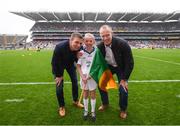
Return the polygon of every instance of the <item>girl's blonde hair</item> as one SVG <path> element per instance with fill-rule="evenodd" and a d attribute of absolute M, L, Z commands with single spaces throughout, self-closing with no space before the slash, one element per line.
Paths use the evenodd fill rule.
<path fill-rule="evenodd" d="M 84 36 L 84 40 L 86 38 L 91 38 L 95 40 L 95 39 L 94 35 L 90 33 L 86 33 Z"/>

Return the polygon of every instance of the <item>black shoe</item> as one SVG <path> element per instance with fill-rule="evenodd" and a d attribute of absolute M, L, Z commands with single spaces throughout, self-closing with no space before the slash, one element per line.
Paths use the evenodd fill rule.
<path fill-rule="evenodd" d="M 83 120 L 87 120 L 88 118 L 88 113 L 89 112 L 85 111 L 83 113 Z"/>
<path fill-rule="evenodd" d="M 91 115 L 91 121 L 94 122 L 96 121 L 96 116 L 95 112 L 92 112 Z"/>

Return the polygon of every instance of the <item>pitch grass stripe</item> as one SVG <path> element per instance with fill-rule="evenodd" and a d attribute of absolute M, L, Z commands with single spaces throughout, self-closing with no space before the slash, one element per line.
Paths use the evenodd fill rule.
<path fill-rule="evenodd" d="M 163 60 L 155 58 L 147 57 L 135 55 L 135 57 L 137 57 L 151 60 L 163 62 L 176 65 L 180 65 L 180 63 L 178 63 L 170 61 Z"/>
<path fill-rule="evenodd" d="M 55 84 L 55 82 L 15 82 L 13 83 L 0 83 L 0 85 L 42 85 L 51 84 Z M 131 80 L 127 82 L 134 83 L 161 83 L 164 82 L 162 83 L 176 82 L 180 82 L 180 80 Z M 67 83 L 69 84 L 72 82 L 69 81 L 67 81 L 63 83 Z"/>

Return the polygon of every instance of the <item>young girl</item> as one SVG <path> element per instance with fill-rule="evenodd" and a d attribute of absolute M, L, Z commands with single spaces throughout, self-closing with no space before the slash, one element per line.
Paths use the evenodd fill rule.
<path fill-rule="evenodd" d="M 95 48 L 94 46 L 95 42 L 95 38 L 93 34 L 87 33 L 86 33 L 84 37 L 84 46 L 82 51 L 82 55 L 79 59 L 77 65 L 77 69 L 80 75 L 81 80 L 80 81 L 81 89 L 84 91 L 83 96 L 84 109 L 83 118 L 85 120 L 87 120 L 88 116 L 89 116 L 88 111 L 88 97 L 90 93 L 91 103 L 91 120 L 94 121 L 96 120 L 95 108 L 96 100 L 96 89 L 97 85 L 95 81 L 88 75 L 95 52 Z"/>

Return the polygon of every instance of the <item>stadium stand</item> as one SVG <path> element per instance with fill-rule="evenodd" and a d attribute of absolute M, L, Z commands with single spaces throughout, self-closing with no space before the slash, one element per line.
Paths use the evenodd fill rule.
<path fill-rule="evenodd" d="M 20 35 L 14 34 L 16 35 L 6 34 L 0 34 L 0 49 L 12 49 L 27 48 L 25 47 L 26 45 L 26 40 L 28 36 L 26 35 Z"/>
<path fill-rule="evenodd" d="M 35 21 L 34 26 L 29 30 L 32 32 L 31 37 L 33 41 L 32 42 L 34 47 L 49 48 L 53 48 L 56 44 L 62 40 L 67 40 L 72 32 L 79 32 L 83 34 L 87 32 L 93 33 L 95 36 L 97 41 L 101 40 L 100 39 L 98 31 L 101 25 L 106 24 L 111 26 L 116 36 L 119 36 L 127 40 L 132 47 L 139 48 L 180 48 L 180 12 L 164 13 L 122 13 L 118 12 L 114 13 L 107 13 L 103 12 L 99 13 L 89 12 L 80 12 L 82 13 L 74 12 L 61 12 L 63 13 L 55 12 L 10 12 L 15 14 L 29 19 Z"/>

